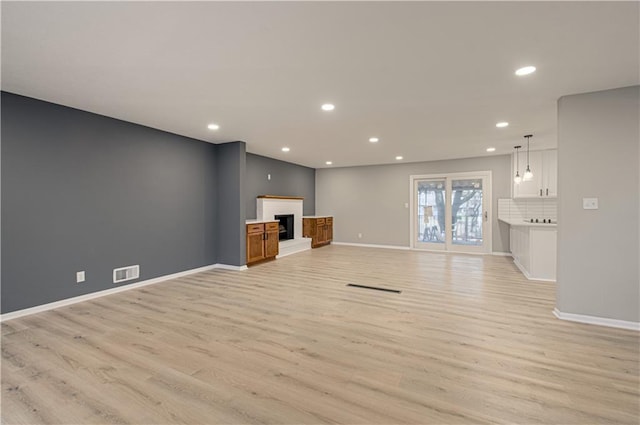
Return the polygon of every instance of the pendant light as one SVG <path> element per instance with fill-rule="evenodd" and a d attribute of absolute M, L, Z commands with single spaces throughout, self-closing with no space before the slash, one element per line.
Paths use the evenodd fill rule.
<path fill-rule="evenodd" d="M 523 179 L 524 181 L 528 181 L 532 180 L 533 176 L 533 174 L 530 169 L 529 162 L 529 142 L 532 135 L 527 135 L 523 136 L 527 139 L 527 167 L 523 175 Z"/>
<path fill-rule="evenodd" d="M 516 174 L 514 180 L 515 183 L 518 184 L 523 180 L 519 174 L 519 158 L 518 154 L 519 150 L 521 147 L 520 145 L 514 147 L 516 151 Z"/>

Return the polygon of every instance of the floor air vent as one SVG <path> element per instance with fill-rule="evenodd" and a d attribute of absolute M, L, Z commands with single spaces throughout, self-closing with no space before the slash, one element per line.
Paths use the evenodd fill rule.
<path fill-rule="evenodd" d="M 369 286 L 354 284 L 348 284 L 345 286 L 367 289 L 382 291 L 387 292 L 396 293 L 400 294 L 401 292 L 402 291 L 398 290 L 384 288 Z"/>
<path fill-rule="evenodd" d="M 113 283 L 118 283 L 135 279 L 139 279 L 139 265 L 132 265 L 134 266 L 129 266 L 121 268 L 115 269 L 113 271 Z"/>

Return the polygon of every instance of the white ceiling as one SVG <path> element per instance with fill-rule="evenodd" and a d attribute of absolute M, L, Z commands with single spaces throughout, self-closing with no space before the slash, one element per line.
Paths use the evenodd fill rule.
<path fill-rule="evenodd" d="M 556 101 L 564 95 L 639 84 L 639 3 L 581 2 L 223 2 L 128 2 L 14 3 L 2 1 L 2 89 L 216 143 L 243 139 L 251 152 L 320 169 L 330 159 L 337 166 L 394 163 L 396 154 L 411 162 L 487 155 L 486 147 L 497 147 L 495 154 L 510 153 L 525 133 L 533 133 L 532 148 L 556 146 Z M 527 77 L 514 76 L 515 69 L 532 63 L 539 71 Z M 330 113 L 319 110 L 323 102 L 335 103 L 336 109 Z M 497 129 L 494 124 L 504 119 L 512 124 L 506 129 Z M 222 126 L 216 133 L 206 129 L 211 121 Z M 372 135 L 381 138 L 377 145 L 367 142 Z M 280 151 L 285 145 L 292 149 L 288 154 Z"/>

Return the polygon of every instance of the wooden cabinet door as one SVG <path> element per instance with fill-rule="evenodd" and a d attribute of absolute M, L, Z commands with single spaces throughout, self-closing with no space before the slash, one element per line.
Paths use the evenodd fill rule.
<path fill-rule="evenodd" d="M 250 263 L 261 260 L 265 258 L 264 246 L 265 246 L 263 239 L 265 233 L 255 233 L 247 235 L 247 257 L 246 262 Z"/>
<path fill-rule="evenodd" d="M 264 224 L 262 223 L 246 224 L 246 260 L 247 264 L 264 259 L 265 258 L 264 245 Z"/>
<path fill-rule="evenodd" d="M 325 218 L 319 218 L 317 219 L 316 220 L 316 239 L 315 244 L 318 245 L 322 244 L 326 242 L 326 227 Z"/>
<path fill-rule="evenodd" d="M 279 223 L 267 223 L 266 226 L 265 239 L 264 243 L 265 249 L 265 258 L 275 257 L 279 252 Z"/>
<path fill-rule="evenodd" d="M 326 240 L 329 242 L 333 240 L 333 226 L 332 222 L 328 224 L 327 225 L 327 236 Z"/>
<path fill-rule="evenodd" d="M 315 220 L 310 218 L 304 218 L 303 221 L 303 237 L 310 238 L 312 238 L 312 248 L 315 244 L 316 238 L 316 227 Z"/>

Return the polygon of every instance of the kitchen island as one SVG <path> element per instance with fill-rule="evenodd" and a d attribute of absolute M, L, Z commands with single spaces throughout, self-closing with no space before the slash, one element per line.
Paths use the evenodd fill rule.
<path fill-rule="evenodd" d="M 504 222 L 510 225 L 510 241 L 511 253 L 516 265 L 528 279 L 535 280 L 556 281 L 557 223 L 551 223 L 533 222 L 521 219 L 517 220 L 500 218 L 499 220 Z"/>

